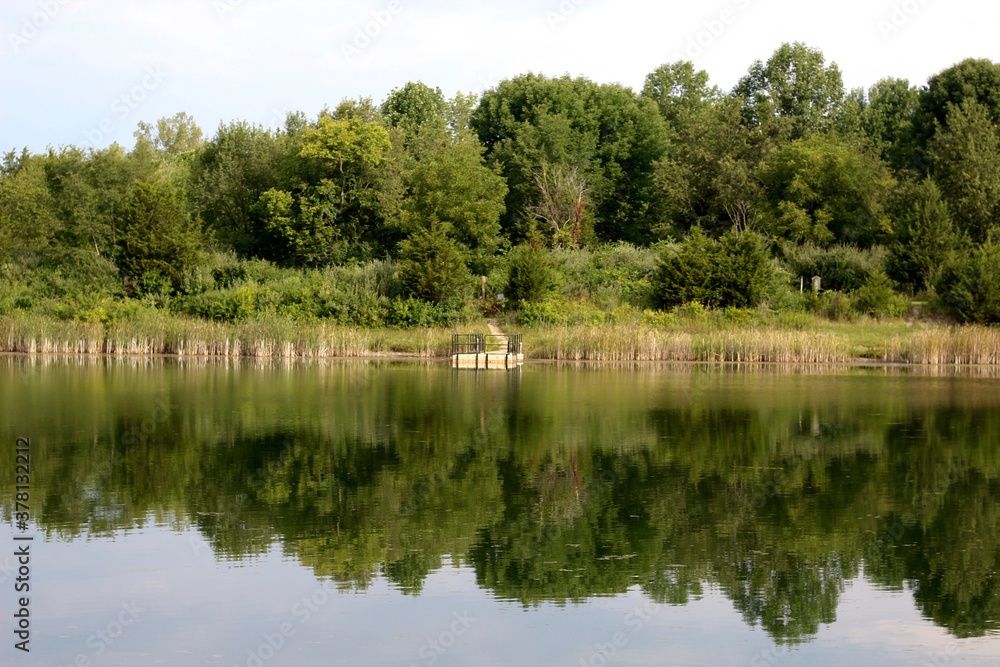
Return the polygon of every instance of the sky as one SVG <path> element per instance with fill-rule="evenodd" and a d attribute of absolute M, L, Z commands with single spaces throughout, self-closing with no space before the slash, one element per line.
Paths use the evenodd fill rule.
<path fill-rule="evenodd" d="M 819 49 L 841 68 L 846 88 L 866 87 L 890 75 L 922 86 L 930 76 L 969 56 L 1000 61 L 1000 3 L 965 0 L 839 0 L 830 3 L 787 0 L 654 1 L 650 0 L 511 0 L 504 2 L 410 0 L 4 0 L 0 4 L 0 151 L 27 149 L 38 152 L 69 145 L 100 149 L 116 142 L 130 149 L 137 124 L 182 112 L 192 115 L 210 138 L 221 123 L 241 120 L 278 128 L 289 111 L 303 111 L 310 117 L 346 98 L 370 97 L 377 103 L 410 80 L 438 87 L 450 98 L 457 92 L 481 93 L 504 79 L 529 72 L 553 76 L 567 74 L 641 89 L 645 77 L 661 64 L 690 59 L 719 87 L 730 90 L 756 59 L 765 61 L 782 43 L 800 41 Z"/>

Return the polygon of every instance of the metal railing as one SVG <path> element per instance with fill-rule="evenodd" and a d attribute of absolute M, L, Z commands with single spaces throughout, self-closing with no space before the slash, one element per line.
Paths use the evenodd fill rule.
<path fill-rule="evenodd" d="M 452 355 L 461 354 L 503 353 L 510 354 L 523 354 L 522 334 L 499 335 L 495 334 L 453 334 L 452 343 Z"/>

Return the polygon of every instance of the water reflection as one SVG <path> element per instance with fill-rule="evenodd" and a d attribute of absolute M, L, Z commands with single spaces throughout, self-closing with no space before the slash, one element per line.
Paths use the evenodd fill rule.
<path fill-rule="evenodd" d="M 1000 554 L 1000 405 L 992 378 L 916 375 L 899 370 L 851 369 L 812 374 L 697 366 L 569 367 L 527 366 L 519 373 L 459 373 L 435 364 L 372 362 L 279 367 L 157 361 L 84 363 L 0 359 L 0 420 L 4 433 L 31 435 L 35 453 L 33 483 L 39 525 L 51 539 L 115 534 L 154 522 L 200 533 L 220 561 L 261 558 L 275 548 L 345 589 L 363 590 L 382 576 L 406 594 L 420 595 L 430 575 L 449 562 L 473 569 L 477 586 L 526 608 L 548 603 L 563 605 L 637 590 L 654 602 L 683 606 L 719 590 L 749 625 L 763 627 L 778 643 L 805 643 L 835 619 L 845 588 L 860 577 L 884 589 L 909 592 L 922 614 L 957 637 L 980 636 L 998 629 Z M 4 477 L 0 492 L 7 521 L 12 509 L 12 481 Z M 13 452 L 3 449 L 0 464 L 12 469 Z"/>

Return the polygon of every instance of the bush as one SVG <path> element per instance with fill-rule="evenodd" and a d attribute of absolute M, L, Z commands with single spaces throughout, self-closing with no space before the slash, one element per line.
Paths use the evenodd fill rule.
<path fill-rule="evenodd" d="M 891 281 L 885 273 L 879 271 L 871 275 L 862 287 L 855 292 L 853 308 L 857 312 L 875 317 L 898 317 L 904 314 L 908 308 L 908 301 L 894 292 Z"/>
<path fill-rule="evenodd" d="M 813 276 L 821 277 L 823 290 L 850 292 L 861 288 L 872 274 L 882 270 L 886 252 L 884 248 L 877 246 L 866 250 L 847 245 L 822 248 L 809 244 L 798 246 L 787 244 L 782 248 L 782 254 L 792 276 L 804 278 L 807 286 Z"/>
<path fill-rule="evenodd" d="M 144 181 L 134 185 L 127 199 L 115 211 L 115 227 L 120 230 L 117 240 L 116 261 L 127 288 L 134 293 L 156 293 L 181 290 L 184 274 L 199 262 L 201 237 L 196 227 L 184 211 L 180 195 L 171 186 L 153 181 Z"/>
<path fill-rule="evenodd" d="M 710 307 L 728 307 L 745 308 L 758 306 L 770 295 L 774 287 L 774 269 L 762 237 L 754 232 L 727 232 L 717 241 L 708 238 L 699 227 L 694 227 L 685 242 L 677 246 L 666 246 L 661 254 L 660 267 L 654 278 L 654 286 L 661 305 L 668 307 L 694 302 Z"/>
<path fill-rule="evenodd" d="M 973 251 L 971 255 L 952 262 L 943 271 L 936 285 L 941 301 L 947 309 L 963 322 L 988 324 L 1000 322 L 1000 245 L 991 239 Z"/>
<path fill-rule="evenodd" d="M 852 319 L 856 312 L 853 308 L 853 301 L 851 296 L 839 291 L 824 291 L 818 294 L 808 293 L 806 300 L 808 308 L 813 312 L 834 321 L 843 321 Z"/>
<path fill-rule="evenodd" d="M 581 301 L 568 301 L 550 297 L 537 302 L 522 302 L 518 314 L 519 323 L 525 326 L 566 325 L 582 324 L 589 325 L 597 325 L 607 321 L 608 315 L 587 302 Z"/>
<path fill-rule="evenodd" d="M 513 303 L 532 302 L 540 301 L 553 291 L 555 287 L 555 273 L 545 251 L 541 248 L 530 244 L 523 244 L 512 249 L 507 256 L 508 262 L 508 276 L 505 296 Z"/>
<path fill-rule="evenodd" d="M 890 248 L 886 266 L 890 276 L 913 293 L 929 289 L 954 250 L 960 246 L 962 240 L 953 225 L 949 209 L 938 188 L 931 179 L 901 188 L 900 199 L 905 198 L 905 203 L 898 204 L 895 239 Z"/>
<path fill-rule="evenodd" d="M 420 229 L 400 244 L 399 276 L 405 291 L 410 296 L 437 303 L 470 291 L 471 279 L 461 248 L 447 233 L 446 225 L 439 225 L 430 230 Z"/>

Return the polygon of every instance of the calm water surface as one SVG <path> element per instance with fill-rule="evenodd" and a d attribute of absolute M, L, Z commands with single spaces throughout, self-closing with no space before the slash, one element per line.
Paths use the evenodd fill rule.
<path fill-rule="evenodd" d="M 0 665 L 220 665 L 231 666 L 430 665 L 998 665 L 1000 650 L 1000 380 L 971 373 L 933 375 L 887 369 L 748 369 L 696 366 L 582 367 L 528 364 L 520 373 L 479 373 L 417 363 L 355 362 L 282 366 L 152 360 L 88 361 L 2 357 L 0 361 L 0 502 L 5 520 L 0 532 Z M 31 437 L 31 653 L 14 651 L 14 472 L 14 440 Z"/>

